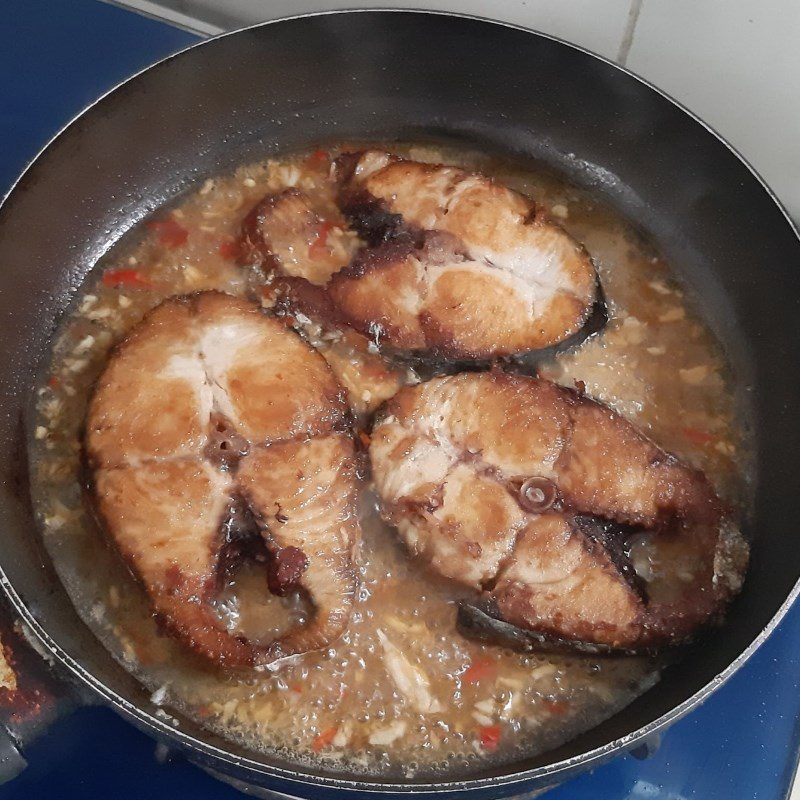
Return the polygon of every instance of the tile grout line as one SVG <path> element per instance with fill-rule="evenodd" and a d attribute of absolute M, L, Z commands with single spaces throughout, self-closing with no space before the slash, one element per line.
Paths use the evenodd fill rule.
<path fill-rule="evenodd" d="M 623 66 L 626 64 L 633 42 L 636 26 L 643 6 L 644 0 L 632 0 L 631 5 L 617 56 L 617 62 Z"/>

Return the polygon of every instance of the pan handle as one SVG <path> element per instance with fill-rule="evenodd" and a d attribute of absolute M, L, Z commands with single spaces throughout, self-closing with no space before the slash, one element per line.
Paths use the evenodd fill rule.
<path fill-rule="evenodd" d="M 37 653 L 22 633 L 22 624 L 15 621 L 4 599 L 0 606 L 0 784 L 4 784 L 17 776 L 28 765 L 24 756 L 25 748 L 41 734 L 57 719 L 68 714 L 80 705 L 85 705 L 78 692 L 58 677 L 44 658 Z"/>

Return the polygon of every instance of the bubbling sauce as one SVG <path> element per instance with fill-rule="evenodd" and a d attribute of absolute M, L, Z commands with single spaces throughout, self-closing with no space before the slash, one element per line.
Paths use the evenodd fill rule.
<path fill-rule="evenodd" d="M 455 604 L 466 592 L 429 573 L 409 559 L 390 528 L 380 521 L 371 492 L 364 492 L 362 515 L 361 587 L 348 632 L 326 650 L 295 657 L 268 671 L 225 673 L 203 664 L 158 630 L 142 592 L 103 537 L 81 501 L 80 438 L 89 393 L 111 349 L 147 311 L 168 296 L 215 288 L 238 296 L 252 291 L 246 274 L 235 262 L 235 238 L 244 215 L 262 195 L 296 185 L 308 194 L 321 217 L 343 225 L 330 228 L 318 257 L 324 274 L 326 255 L 358 246 L 335 207 L 329 165 L 338 148 L 246 165 L 230 176 L 210 179 L 170 210 L 130 231 L 103 259 L 85 285 L 54 344 L 49 371 L 38 391 L 32 462 L 32 491 L 46 546 L 79 613 L 118 660 L 152 690 L 154 703 L 178 710 L 212 730 L 255 750 L 322 762 L 330 770 L 412 777 L 458 768 L 460 772 L 545 751 L 612 715 L 658 680 L 658 663 L 638 657 L 602 659 L 562 655 L 525 655 L 468 641 L 454 631 Z M 593 254 L 607 299 L 611 318 L 603 332 L 540 365 L 540 374 L 569 386 L 580 382 L 588 393 L 626 416 L 662 446 L 706 472 L 723 498 L 743 515 L 746 507 L 750 444 L 733 400 L 732 377 L 719 347 L 653 244 L 613 211 L 557 176 L 463 149 L 393 144 L 391 150 L 420 161 L 443 162 L 481 171 L 534 198 Z M 246 565 L 236 571 L 217 601 L 217 612 L 228 629 L 266 638 L 309 613 L 301 600 L 270 595 L 263 570 Z M 294 321 L 313 345 L 346 367 L 350 358 L 346 338 L 333 337 L 303 319 Z M 350 400 L 361 414 L 376 405 L 369 387 Z M 414 372 L 402 369 L 402 382 L 417 381 Z M 352 357 L 350 367 L 356 372 L 364 364 Z"/>

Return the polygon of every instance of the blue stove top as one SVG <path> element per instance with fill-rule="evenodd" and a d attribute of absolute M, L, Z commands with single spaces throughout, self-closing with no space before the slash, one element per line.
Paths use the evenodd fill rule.
<path fill-rule="evenodd" d="M 657 753 L 643 762 L 626 755 L 547 793 L 548 800 L 774 800 L 788 797 L 800 743 L 799 713 L 800 709 L 800 607 L 795 607 L 770 639 L 738 674 L 703 706 L 667 731 Z M 79 109 L 126 76 L 197 40 L 192 34 L 94 0 L 2 0 L 0 18 L 0 191 L 4 191 L 39 148 Z M 106 709 L 88 707 L 59 722 L 26 752 L 30 766 L 17 780 L 0 788 L 2 800 L 30 800 L 34 798 L 96 798 L 168 800 L 181 796 L 201 800 L 234 800 L 242 796 L 182 759 L 156 758 L 154 743 Z"/>

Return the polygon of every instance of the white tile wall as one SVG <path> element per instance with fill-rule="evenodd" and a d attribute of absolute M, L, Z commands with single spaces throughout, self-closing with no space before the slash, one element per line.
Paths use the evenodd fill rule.
<path fill-rule="evenodd" d="M 796 220 L 800 221 L 800 0 L 643 0 L 626 66 L 674 96 L 703 118 L 745 155 L 785 203 Z"/>

